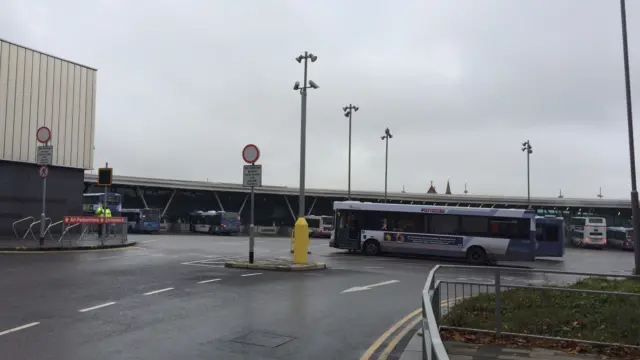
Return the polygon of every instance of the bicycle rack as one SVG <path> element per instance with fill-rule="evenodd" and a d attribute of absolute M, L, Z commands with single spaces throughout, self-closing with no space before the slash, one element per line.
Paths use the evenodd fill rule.
<path fill-rule="evenodd" d="M 41 219 L 37 221 L 33 222 L 29 227 L 28 231 L 25 234 L 22 239 L 23 239 L 23 241 L 30 232 L 34 240 L 38 240 L 33 232 L 33 226 L 41 223 Z M 47 217 L 47 218 L 44 219 L 45 223 L 45 227 L 48 220 L 50 224 L 51 223 L 51 219 Z"/>
<path fill-rule="evenodd" d="M 16 240 L 20 240 L 20 236 L 19 236 L 15 226 L 20 223 L 30 219 L 33 221 L 31 222 L 35 222 L 35 218 L 31 216 L 24 218 L 17 221 L 12 224 L 12 226 L 14 233 L 16 237 Z M 25 235 L 26 237 L 26 234 Z"/>
<path fill-rule="evenodd" d="M 55 223 L 50 223 L 50 224 L 46 229 L 44 233 L 44 235 L 48 234 L 51 240 L 54 241 L 55 241 L 52 235 L 51 234 L 50 230 L 51 228 L 60 224 L 63 224 L 64 221 L 62 220 Z"/>
<path fill-rule="evenodd" d="M 63 225 L 63 231 L 58 241 L 58 245 L 59 244 L 62 242 L 63 238 L 68 232 L 70 229 L 83 224 L 78 223 L 76 224 L 74 224 L 67 226 L 65 229 Z M 82 239 L 83 238 L 88 227 L 82 231 L 82 232 L 79 239 L 77 240 L 77 244 L 79 244 Z M 70 239 L 69 241 L 70 245 L 72 242 Z"/>

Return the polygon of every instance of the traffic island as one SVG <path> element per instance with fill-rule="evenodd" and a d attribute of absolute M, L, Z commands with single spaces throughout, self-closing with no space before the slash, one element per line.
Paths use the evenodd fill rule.
<path fill-rule="evenodd" d="M 83 241 L 78 244 L 72 244 L 61 242 L 45 241 L 41 247 L 38 240 L 0 240 L 0 252 L 5 253 L 30 252 L 58 252 L 81 251 L 127 248 L 135 246 L 138 242 L 134 241 L 127 241 L 123 243 L 121 239 L 105 239 L 104 243 L 98 240 L 87 240 Z"/>
<path fill-rule="evenodd" d="M 307 264 L 294 264 L 294 262 L 289 260 L 282 260 L 279 259 L 275 260 L 260 260 L 256 261 L 252 264 L 247 261 L 230 261 L 225 263 L 225 268 L 249 269 L 256 270 L 279 271 L 304 271 L 323 270 L 327 269 L 326 264 L 317 262 L 311 262 Z"/>

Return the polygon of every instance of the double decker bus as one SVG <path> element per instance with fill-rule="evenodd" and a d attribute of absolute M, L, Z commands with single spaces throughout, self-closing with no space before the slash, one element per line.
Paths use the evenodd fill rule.
<path fill-rule="evenodd" d="M 122 199 L 120 194 L 116 193 L 87 193 L 83 195 L 83 215 L 89 216 L 93 216 L 98 208 L 105 202 L 105 195 L 107 208 L 109 208 L 113 217 L 121 215 L 122 205 Z"/>
<path fill-rule="evenodd" d="M 196 211 L 191 213 L 189 217 L 189 225 L 190 231 L 198 233 L 208 233 L 214 235 L 229 235 L 239 233 L 241 229 L 241 218 L 237 212 L 215 211 Z"/>
<path fill-rule="evenodd" d="M 127 219 L 129 233 L 152 233 L 160 231 L 160 221 L 161 213 L 159 209 L 152 209 L 147 208 L 143 209 L 121 209 L 121 216 L 126 217 Z"/>
<path fill-rule="evenodd" d="M 320 237 L 329 238 L 332 236 L 333 224 L 333 217 L 325 215 L 320 216 L 316 215 L 308 215 L 304 217 L 307 222 L 309 229 L 310 237 Z"/>
<path fill-rule="evenodd" d="M 470 263 L 481 264 L 499 260 L 516 261 L 534 261 L 536 254 L 536 237 L 535 214 L 532 210 L 482 208 L 470 208 L 401 204 L 386 204 L 352 201 L 334 202 L 335 235 L 330 242 L 331 247 L 353 251 L 361 251 L 368 255 L 392 252 L 464 258 Z"/>
<path fill-rule="evenodd" d="M 570 221 L 570 236 L 572 244 L 579 247 L 603 249 L 607 244 L 607 228 L 606 219 L 601 217 L 573 217 Z"/>

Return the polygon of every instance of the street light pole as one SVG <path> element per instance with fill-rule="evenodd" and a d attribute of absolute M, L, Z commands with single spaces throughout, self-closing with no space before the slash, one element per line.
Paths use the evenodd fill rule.
<path fill-rule="evenodd" d="M 352 113 L 358 111 L 360 107 L 350 104 L 342 108 L 344 112 L 345 117 L 348 117 L 349 121 L 349 129 L 348 150 L 348 200 L 351 200 L 351 155 L 352 133 Z"/>
<path fill-rule="evenodd" d="M 390 138 L 393 138 L 393 135 L 391 133 L 389 128 L 385 128 L 385 135 L 380 138 L 385 141 L 385 176 L 384 197 L 384 201 L 386 204 L 387 200 L 387 187 L 388 181 L 387 183 L 388 177 L 388 143 Z"/>
<path fill-rule="evenodd" d="M 522 144 L 522 152 L 526 151 L 527 157 L 527 201 L 528 209 L 531 209 L 530 192 L 530 155 L 532 152 L 532 147 L 529 141 L 529 139 Z"/>
<path fill-rule="evenodd" d="M 305 188 L 306 144 L 306 121 L 307 99 L 307 89 L 310 88 L 317 89 L 318 85 L 311 80 L 307 79 L 308 60 L 314 63 L 317 59 L 317 56 L 309 52 L 305 51 L 304 55 L 300 55 L 295 59 L 300 63 L 304 60 L 304 74 L 303 78 L 304 82 L 301 87 L 300 82 L 296 82 L 293 89 L 296 91 L 300 90 L 301 98 L 301 128 L 300 151 L 300 173 L 299 196 L 299 217 L 304 217 L 306 208 L 305 205 Z"/>
<path fill-rule="evenodd" d="M 636 174 L 635 151 L 633 125 L 630 73 L 628 43 L 626 13 L 626 0 L 620 0 L 621 25 L 623 48 L 624 71 L 626 100 L 626 108 L 627 114 L 629 154 L 630 158 L 631 186 L 631 203 L 632 217 L 635 263 L 634 272 L 637 274 L 640 270 L 640 251 L 638 230 L 640 232 L 640 216 Z"/>

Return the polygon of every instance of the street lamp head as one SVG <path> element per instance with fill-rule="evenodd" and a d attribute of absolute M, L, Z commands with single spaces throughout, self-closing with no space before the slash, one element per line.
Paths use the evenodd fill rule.
<path fill-rule="evenodd" d="M 522 145 L 523 147 L 527 147 L 526 146 L 528 142 L 523 142 Z"/>
<path fill-rule="evenodd" d="M 351 111 L 346 111 L 348 112 L 345 112 L 344 116 L 348 118 L 350 117 L 351 113 Z"/>
<path fill-rule="evenodd" d="M 342 108 L 345 113 L 349 108 L 346 106 L 345 106 Z"/>
<path fill-rule="evenodd" d="M 353 110 L 357 112 L 359 109 L 359 107 L 355 106 L 354 105 Z"/>
<path fill-rule="evenodd" d="M 381 136 L 381 140 L 385 140 L 386 138 L 386 136 Z"/>
<path fill-rule="evenodd" d="M 316 61 L 318 57 L 315 55 L 311 53 L 309 53 L 309 57 L 312 62 L 315 62 Z"/>
<path fill-rule="evenodd" d="M 392 138 L 392 136 L 388 127 L 387 129 L 386 127 L 385 131 L 385 135 L 389 137 L 390 138 Z"/>
<path fill-rule="evenodd" d="M 298 81 L 296 81 L 294 85 L 293 90 L 296 91 L 300 89 L 300 82 Z"/>
<path fill-rule="evenodd" d="M 309 80 L 309 86 L 314 89 L 318 89 L 319 87 L 313 80 Z"/>
<path fill-rule="evenodd" d="M 301 63 L 304 58 L 304 57 L 305 56 L 301 55 L 296 58 L 294 59 L 299 63 Z"/>

